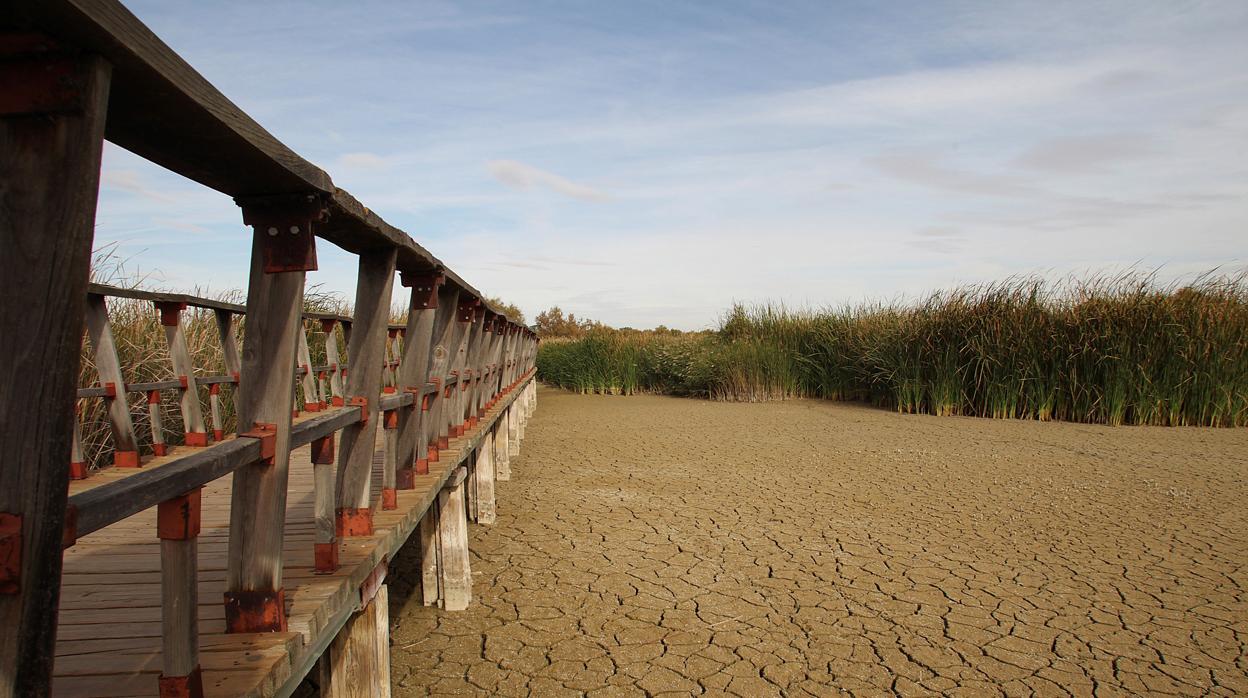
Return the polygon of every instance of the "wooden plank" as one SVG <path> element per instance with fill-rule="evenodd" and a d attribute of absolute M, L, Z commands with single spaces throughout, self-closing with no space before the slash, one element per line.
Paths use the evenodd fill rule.
<path fill-rule="evenodd" d="M 344 392 L 342 378 L 342 366 L 340 356 L 336 328 L 340 323 L 336 321 L 330 321 L 321 325 L 325 335 L 325 346 L 327 363 L 330 367 L 330 386 L 331 392 L 329 397 L 332 404 L 340 406 L 343 404 Z"/>
<path fill-rule="evenodd" d="M 336 487 L 336 514 L 343 534 L 371 535 L 370 488 L 373 456 L 375 448 L 382 366 L 395 268 L 396 252 L 392 249 L 388 251 L 372 252 L 360 255 L 353 331 L 349 351 L 351 369 L 348 375 L 346 390 L 349 399 L 364 398 L 368 417 L 365 423 L 349 426 L 342 431 Z"/>
<path fill-rule="evenodd" d="M 404 283 L 412 288 L 409 297 L 409 309 L 402 355 L 400 360 L 397 382 L 401 390 L 423 389 L 428 378 L 433 336 L 439 310 L 437 289 L 442 279 L 433 275 L 404 275 Z M 409 484 L 410 474 L 401 473 L 414 467 L 417 459 L 426 457 L 425 444 L 421 437 L 427 417 L 418 400 L 412 409 L 401 411 L 398 416 L 398 425 L 396 462 L 400 472 L 398 485 L 405 488 Z"/>
<path fill-rule="evenodd" d="M 459 325 L 456 315 L 460 291 L 456 287 L 444 285 L 438 290 L 438 307 L 433 332 L 432 347 L 430 353 L 428 373 L 429 380 L 437 380 L 438 390 L 433 394 L 429 411 L 422 423 L 422 440 L 427 448 L 436 450 L 440 445 L 440 437 L 445 436 L 446 421 L 443 415 L 447 401 L 445 397 L 445 380 L 449 370 L 452 357 L 452 345 L 458 341 L 456 335 Z"/>
<path fill-rule="evenodd" d="M 75 395 L 84 318 L 85 294 L 93 233 L 110 77 L 110 65 L 95 57 L 58 57 L 66 71 L 59 81 L 74 101 L 72 108 L 56 113 L 8 113 L 0 117 L 0 234 L 0 352 L 7 366 L 0 376 L 0 441 L 6 454 L 0 462 L 0 546 L 11 567 L 0 576 L 0 695 L 46 695 L 50 685 L 61 574 L 61 541 L 65 519 Z M 37 58 L 20 61 L 5 55 L 6 69 L 34 80 L 52 65 Z"/>
<path fill-rule="evenodd" d="M 134 288 L 124 288 L 110 285 L 95 283 L 89 283 L 87 290 L 88 294 L 99 296 L 116 297 L 151 301 L 157 303 L 180 303 L 188 306 L 209 309 L 220 312 L 241 314 L 245 312 L 245 306 L 227 302 L 187 294 L 153 291 Z"/>

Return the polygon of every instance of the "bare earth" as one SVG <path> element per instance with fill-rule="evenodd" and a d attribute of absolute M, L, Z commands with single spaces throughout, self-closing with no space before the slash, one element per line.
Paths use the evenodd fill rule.
<path fill-rule="evenodd" d="M 396 694 L 559 695 L 732 694 L 741 696 L 867 694 L 1027 695 L 1248 694 L 1248 430 L 1125 428 L 900 415 L 860 406 L 811 401 L 765 404 L 728 404 L 660 397 L 595 397 L 543 390 L 510 482 L 499 484 L 498 524 L 472 527 L 474 602 L 467 612 L 449 613 L 424 608 L 409 581 L 419 577 L 415 554 L 398 559 L 392 570 L 393 673 Z"/>

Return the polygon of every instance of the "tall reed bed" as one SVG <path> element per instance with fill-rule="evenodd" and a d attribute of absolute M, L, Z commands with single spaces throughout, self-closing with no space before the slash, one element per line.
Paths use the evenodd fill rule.
<path fill-rule="evenodd" d="M 1248 426 L 1248 276 L 1207 275 L 1186 286 L 1158 286 L 1150 275 L 1127 275 L 1058 283 L 1027 277 L 935 293 L 915 304 L 879 304 L 833 309 L 794 311 L 775 306 L 735 307 L 725 315 L 717 331 L 690 338 L 601 330 L 578 342 L 544 342 L 539 355 L 539 375 L 547 382 L 589 392 L 668 392 L 731 400 L 762 400 L 801 396 L 864 401 L 905 412 L 1121 424 Z M 654 367 L 656 355 L 678 355 L 686 380 L 672 385 Z M 618 389 L 622 360 L 632 365 L 628 389 Z"/>

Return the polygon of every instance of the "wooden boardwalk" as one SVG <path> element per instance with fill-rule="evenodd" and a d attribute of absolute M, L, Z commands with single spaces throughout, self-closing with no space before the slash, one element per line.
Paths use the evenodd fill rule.
<path fill-rule="evenodd" d="M 198 542 L 200 646 L 205 696 L 267 696 L 276 694 L 294 676 L 302 676 L 350 615 L 360 607 L 360 588 L 371 574 L 405 544 L 455 468 L 467 462 L 482 431 L 504 407 L 495 406 L 476 428 L 453 440 L 427 475 L 415 475 L 414 489 L 398 491 L 396 510 L 374 509 L 374 535 L 341 540 L 338 571 L 327 575 L 313 573 L 314 481 L 308 446 L 291 452 L 283 557 L 289 632 L 227 635 L 222 600 L 225 591 L 231 478 L 221 478 L 203 488 L 202 527 Z M 156 696 L 161 668 L 161 542 L 156 537 L 155 507 L 79 539 L 65 554 L 53 689 L 54 695 L 91 697 Z M 71 495 L 161 464 L 183 454 L 176 452 L 145 464 L 145 469 L 113 468 L 71 485 Z M 382 481 L 383 449 L 375 451 L 372 501 L 378 502 Z M 303 415 L 297 423 L 324 413 Z M 380 428 L 377 443 L 384 443 Z"/>

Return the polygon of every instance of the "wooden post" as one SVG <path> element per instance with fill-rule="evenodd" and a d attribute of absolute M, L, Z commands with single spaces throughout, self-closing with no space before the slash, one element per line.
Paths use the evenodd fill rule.
<path fill-rule="evenodd" d="M 338 569 L 338 546 L 334 510 L 336 500 L 335 489 L 334 458 L 335 444 L 334 435 L 330 434 L 314 441 L 311 446 L 311 461 L 313 465 L 314 481 L 314 565 L 316 574 L 329 574 Z"/>
<path fill-rule="evenodd" d="M 378 422 L 383 360 L 388 323 L 389 309 L 398 249 L 392 248 L 388 250 L 364 252 L 360 257 L 352 335 L 349 347 L 350 367 L 346 388 L 349 404 L 358 404 L 367 420 L 344 428 L 341 437 L 340 460 L 336 484 L 337 506 L 336 510 L 337 532 L 340 537 L 373 535 L 370 495 L 371 470 Z"/>
<path fill-rule="evenodd" d="M 160 457 L 167 455 L 167 447 L 164 437 L 163 425 L 161 415 L 160 394 L 159 390 L 149 390 L 146 395 L 153 452 L 155 456 Z M 140 466 L 137 461 L 134 467 Z"/>
<path fill-rule="evenodd" d="M 317 194 L 236 201 L 242 206 L 244 222 L 254 228 L 241 383 L 236 401 L 240 435 L 260 439 L 262 453 L 270 456 L 236 470 L 233 476 L 225 602 L 227 632 L 260 632 L 285 631 L 286 623 L 282 560 L 293 399 L 292 374 L 301 320 L 306 271 L 316 268 L 312 224 L 324 218 L 325 209 Z"/>
<path fill-rule="evenodd" d="M 227 373 L 234 377 L 237 383 L 241 370 L 241 362 L 233 324 L 233 313 L 227 310 L 215 309 L 214 313 L 223 355 L 223 362 Z"/>
<path fill-rule="evenodd" d="M 110 66 L 98 58 L 39 53 L 18 56 L 20 40 L 0 49 L 0 67 L 7 86 L 20 85 L 26 88 L 5 96 L 0 111 L 0 306 L 0 353 L 7 365 L 0 376 L 0 441 L 5 455 L 0 460 L 0 631 L 0 696 L 40 696 L 49 694 L 55 645 L 72 434 L 88 271 L 93 235 L 110 72 Z"/>
<path fill-rule="evenodd" d="M 88 333 L 93 349 L 98 378 L 101 386 L 113 385 L 112 394 L 106 397 L 114 448 L 114 465 L 124 467 L 138 467 L 140 460 L 138 443 L 126 394 L 123 375 L 108 317 L 106 302 L 103 296 L 91 294 L 87 297 L 86 317 Z"/>
<path fill-rule="evenodd" d="M 422 602 L 426 607 L 440 603 L 441 563 L 440 539 L 438 532 L 439 511 L 436 497 L 420 521 L 419 532 L 422 578 Z"/>
<path fill-rule="evenodd" d="M 209 396 L 211 423 L 213 434 L 213 440 L 219 442 L 224 438 L 224 434 L 220 402 L 220 383 L 212 383 L 209 388 Z"/>
<path fill-rule="evenodd" d="M 304 402 L 304 409 L 309 412 L 319 411 L 321 402 L 317 388 L 317 379 L 313 370 L 304 324 L 301 320 L 298 332 L 298 367 L 304 370 L 301 380 Z"/>
<path fill-rule="evenodd" d="M 398 416 L 397 462 L 398 466 L 396 485 L 399 489 L 411 489 L 414 485 L 414 473 L 428 473 L 428 465 L 424 442 L 421 437 L 428 414 L 423 408 L 423 388 L 428 377 L 431 348 L 438 310 L 438 289 L 445 277 L 437 273 L 420 274 L 404 272 L 401 276 L 402 284 L 411 288 L 407 323 L 397 378 L 399 389 L 414 392 L 412 409 L 402 411 Z M 417 459 L 423 460 L 423 468 L 418 467 Z"/>
<path fill-rule="evenodd" d="M 509 460 L 519 455 L 519 416 L 522 410 L 521 399 L 518 395 L 508 410 L 507 417 Z"/>
<path fill-rule="evenodd" d="M 466 610 L 471 600 L 472 592 L 464 486 L 467 470 L 461 465 L 454 472 L 440 492 L 438 498 L 441 585 L 441 607 L 447 610 Z"/>
<path fill-rule="evenodd" d="M 197 542 L 201 521 L 201 489 L 163 502 L 158 507 L 158 536 L 161 541 L 162 617 L 162 672 L 159 679 L 160 696 L 192 698 L 203 695 L 198 648 L 198 597 Z"/>
<path fill-rule="evenodd" d="M 327 364 L 331 367 L 330 374 L 331 404 L 336 407 L 344 406 L 342 374 L 337 337 L 335 330 L 338 321 L 331 319 L 321 319 L 322 329 L 325 335 Z"/>
<path fill-rule="evenodd" d="M 475 470 L 476 522 L 483 524 L 494 524 L 496 519 L 494 451 L 494 431 L 492 427 L 477 448 Z"/>
<path fill-rule="evenodd" d="M 512 408 L 508 407 L 496 423 L 494 432 L 495 446 L 494 455 L 496 479 L 502 481 L 509 481 L 511 476 L 510 465 L 510 456 L 508 444 L 509 426 L 509 417 Z"/>
<path fill-rule="evenodd" d="M 446 380 L 451 361 L 452 345 L 458 341 L 456 335 L 460 324 L 457 320 L 459 289 L 445 284 L 440 290 L 438 296 L 438 307 L 433 334 L 434 339 L 429 362 L 428 379 L 439 387 L 432 397 L 428 413 L 422 423 L 423 442 L 427 445 L 425 468 L 426 473 L 429 462 L 437 462 L 439 448 L 447 447 L 441 440 L 446 423 L 443 414 L 447 400 L 445 396 Z M 417 471 L 422 472 L 418 454 Z"/>
<path fill-rule="evenodd" d="M 320 697 L 325 698 L 389 698 L 391 694 L 388 632 L 388 587 L 383 584 L 372 599 L 350 618 L 331 643 L 320 663 Z"/>
<path fill-rule="evenodd" d="M 70 474 L 70 479 L 85 479 L 88 475 L 88 465 L 85 460 L 83 449 L 81 430 L 81 415 L 80 400 L 75 400 L 71 451 Z"/>
<path fill-rule="evenodd" d="M 181 311 L 185 309 L 185 303 L 156 302 L 156 306 L 161 315 L 161 323 L 164 327 L 172 366 L 175 378 L 182 382 L 180 404 L 184 430 L 184 442 L 186 446 L 202 447 L 207 446 L 207 437 L 194 372 L 194 366 L 186 342 L 184 328 L 181 322 Z"/>
<path fill-rule="evenodd" d="M 396 485 L 397 469 L 399 411 L 409 411 L 404 408 L 384 410 L 383 417 L 383 478 L 381 493 L 381 509 L 386 510 L 397 510 L 397 489 Z"/>

